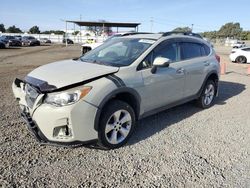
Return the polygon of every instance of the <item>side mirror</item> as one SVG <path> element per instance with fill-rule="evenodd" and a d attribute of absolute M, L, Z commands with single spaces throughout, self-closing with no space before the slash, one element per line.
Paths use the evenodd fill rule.
<path fill-rule="evenodd" d="M 167 58 L 159 57 L 155 58 L 155 59 L 153 63 L 153 66 L 151 70 L 152 75 L 153 74 L 156 73 L 157 69 L 157 67 L 169 67 L 169 65 L 171 62 L 171 60 Z"/>

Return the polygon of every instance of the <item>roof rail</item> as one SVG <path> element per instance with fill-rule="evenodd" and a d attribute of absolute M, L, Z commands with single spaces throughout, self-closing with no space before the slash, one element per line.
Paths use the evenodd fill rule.
<path fill-rule="evenodd" d="M 163 36 L 178 35 L 182 35 L 191 36 L 203 39 L 203 38 L 200 34 L 189 32 L 184 32 L 174 31 L 170 31 L 172 32 L 167 32 L 163 33 L 162 37 Z"/>
<path fill-rule="evenodd" d="M 152 34 L 154 33 L 146 32 L 129 32 L 122 35 L 123 36 L 127 36 L 141 34 Z"/>

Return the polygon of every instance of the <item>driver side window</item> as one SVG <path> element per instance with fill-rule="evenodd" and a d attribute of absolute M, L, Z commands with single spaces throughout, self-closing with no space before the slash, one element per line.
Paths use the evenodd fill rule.
<path fill-rule="evenodd" d="M 179 54 L 178 56 L 179 51 L 178 44 L 174 42 L 170 43 L 171 42 L 163 42 L 160 44 L 151 52 L 147 56 L 140 64 L 137 69 L 138 70 L 140 70 L 152 67 L 154 59 L 158 57 L 162 57 L 170 59 L 173 62 L 171 63 L 176 62 L 179 60 Z"/>
<path fill-rule="evenodd" d="M 176 62 L 178 59 L 178 48 L 177 43 L 174 43 L 164 42 L 162 43 L 154 49 L 154 60 L 157 57 L 162 57 L 170 59 L 172 62 Z"/>

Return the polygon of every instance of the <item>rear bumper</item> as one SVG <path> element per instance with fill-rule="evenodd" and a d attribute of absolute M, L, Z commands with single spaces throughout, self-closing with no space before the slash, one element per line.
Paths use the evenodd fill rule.
<path fill-rule="evenodd" d="M 96 143 L 97 140 L 96 139 L 87 141 L 79 141 L 65 142 L 61 142 L 51 141 L 45 136 L 37 125 L 35 121 L 32 120 L 31 116 L 27 113 L 23 111 L 22 110 L 21 115 L 22 117 L 26 123 L 28 129 L 34 136 L 39 143 L 43 145 L 53 145 L 57 146 L 72 147 L 77 147 L 94 143 Z"/>

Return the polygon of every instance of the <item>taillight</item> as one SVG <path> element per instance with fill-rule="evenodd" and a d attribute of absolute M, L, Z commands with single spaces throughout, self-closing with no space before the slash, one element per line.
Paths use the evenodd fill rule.
<path fill-rule="evenodd" d="M 215 56 L 218 62 L 220 63 L 220 56 L 219 56 L 216 54 Z"/>

